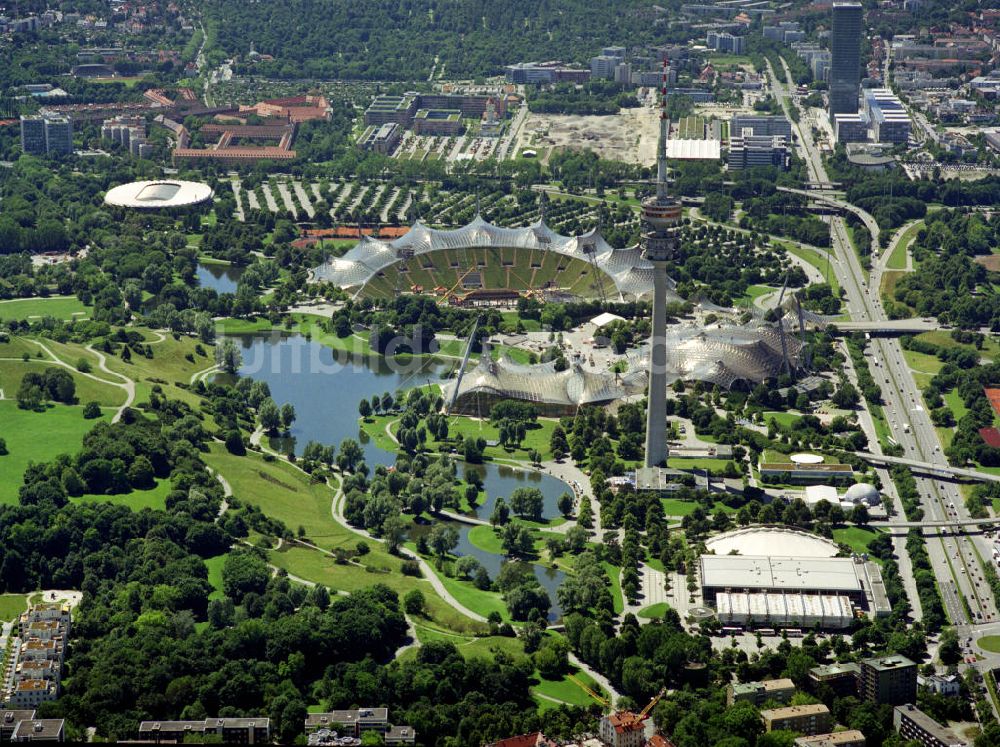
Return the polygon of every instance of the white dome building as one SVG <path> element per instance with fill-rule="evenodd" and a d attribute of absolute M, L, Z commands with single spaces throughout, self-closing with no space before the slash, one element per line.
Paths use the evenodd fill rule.
<path fill-rule="evenodd" d="M 842 503 L 853 505 L 864 504 L 868 506 L 876 506 L 881 504 L 881 497 L 874 485 L 867 483 L 856 483 L 848 488 L 842 499 Z"/>

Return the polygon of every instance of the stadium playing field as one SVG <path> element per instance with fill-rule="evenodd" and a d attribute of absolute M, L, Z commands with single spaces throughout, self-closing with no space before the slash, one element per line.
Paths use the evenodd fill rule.
<path fill-rule="evenodd" d="M 466 249 L 450 249 L 417 256 L 396 264 L 377 274 L 362 290 L 362 295 L 375 298 L 389 298 L 400 292 L 417 292 L 460 295 L 473 288 L 494 289 L 509 289 L 519 291 L 550 289 L 564 290 L 585 298 L 600 298 L 602 284 L 605 295 L 617 296 L 613 281 L 605 273 L 586 261 L 552 252 L 542 252 L 519 248 L 503 248 L 497 249 L 477 247 Z"/>

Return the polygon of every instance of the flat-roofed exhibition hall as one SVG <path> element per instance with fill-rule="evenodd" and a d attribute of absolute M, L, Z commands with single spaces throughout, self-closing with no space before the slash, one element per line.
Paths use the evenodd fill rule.
<path fill-rule="evenodd" d="M 139 181 L 120 185 L 109 190 L 105 196 L 105 203 L 113 207 L 147 210 L 157 210 L 185 208 L 201 204 L 211 200 L 213 195 L 212 189 L 205 183 L 180 180 L 157 180 L 153 181 Z"/>

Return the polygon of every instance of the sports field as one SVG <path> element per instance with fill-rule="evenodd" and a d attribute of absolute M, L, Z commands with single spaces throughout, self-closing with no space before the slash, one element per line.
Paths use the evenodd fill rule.
<path fill-rule="evenodd" d="M 65 321 L 88 318 L 93 308 L 86 306 L 75 296 L 57 296 L 59 297 L 41 298 L 15 299 L 0 301 L 0 320 L 24 320 L 39 319 L 48 316 Z"/>

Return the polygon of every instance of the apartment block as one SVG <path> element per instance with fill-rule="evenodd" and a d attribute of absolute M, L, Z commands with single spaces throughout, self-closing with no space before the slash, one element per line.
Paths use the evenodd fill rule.
<path fill-rule="evenodd" d="M 917 693 L 917 664 L 901 655 L 865 659 L 860 664 L 859 687 L 859 697 L 864 700 L 880 704 L 901 705 L 915 702 Z"/>
<path fill-rule="evenodd" d="M 812 705 L 790 706 L 781 708 L 764 710 L 760 713 L 766 731 L 786 730 L 806 735 L 812 735 L 829 732 L 834 724 L 829 710 L 825 704 L 810 704 Z"/>
<path fill-rule="evenodd" d="M 956 735 L 951 731 L 911 704 L 894 707 L 893 718 L 894 728 L 901 737 L 908 742 L 917 742 L 924 747 L 968 747 L 968 743 Z"/>
<path fill-rule="evenodd" d="M 817 693 L 822 687 L 828 687 L 836 696 L 841 697 L 849 695 L 856 696 L 858 691 L 858 680 L 860 673 L 860 667 L 854 662 L 843 664 L 833 664 L 815 667 L 809 670 L 809 685 L 812 692 Z"/>
<path fill-rule="evenodd" d="M 795 747 L 866 747 L 866 737 L 860 730 L 847 730 L 843 731 L 798 737 L 794 743 Z"/>
<path fill-rule="evenodd" d="M 183 742 L 187 739 L 221 738 L 222 742 L 228 744 L 267 744 L 270 740 L 269 717 L 231 718 L 211 718 L 200 721 L 143 721 L 139 727 L 139 739 L 159 743 Z"/>
<path fill-rule="evenodd" d="M 738 702 L 749 702 L 759 706 L 769 701 L 776 701 L 787 704 L 796 691 L 796 687 L 791 679 L 784 678 L 780 679 L 733 684 L 727 688 L 727 704 L 732 705 Z"/>

